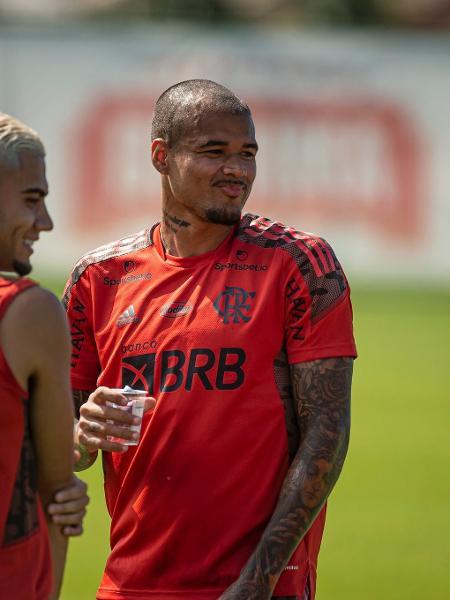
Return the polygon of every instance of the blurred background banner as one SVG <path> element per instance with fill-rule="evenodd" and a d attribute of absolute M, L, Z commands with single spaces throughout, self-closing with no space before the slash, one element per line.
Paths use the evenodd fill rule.
<path fill-rule="evenodd" d="M 66 273 L 82 253 L 147 226 L 159 219 L 159 178 L 150 161 L 149 146 L 153 104 L 161 92 L 173 83 L 190 78 L 211 78 L 226 85 L 246 99 L 253 111 L 259 145 L 258 174 L 247 209 L 307 231 L 316 231 L 329 239 L 347 270 L 363 278 L 448 281 L 450 270 L 450 110 L 449 37 L 425 32 L 340 30 L 329 31 L 236 27 L 214 30 L 192 25 L 111 24 L 79 22 L 54 26 L 4 26 L 0 28 L 0 109 L 28 122 L 42 135 L 48 151 L 48 173 L 51 186 L 49 206 L 57 227 L 50 235 L 43 236 L 36 253 L 40 267 Z"/>

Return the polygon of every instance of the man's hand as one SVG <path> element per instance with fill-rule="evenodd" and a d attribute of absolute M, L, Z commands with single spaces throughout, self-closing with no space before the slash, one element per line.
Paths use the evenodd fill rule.
<path fill-rule="evenodd" d="M 118 442 L 108 440 L 108 437 L 115 437 L 130 440 L 136 439 L 136 433 L 130 430 L 130 425 L 137 425 L 141 422 L 140 418 L 118 408 L 114 408 L 111 404 L 126 406 L 129 400 L 119 391 L 104 387 L 100 387 L 91 394 L 86 402 L 80 408 L 80 418 L 76 430 L 76 442 L 82 446 L 78 448 L 79 452 L 84 450 L 90 453 L 95 453 L 99 450 L 114 452 L 124 452 L 128 451 L 128 446 Z M 155 407 L 156 401 L 153 397 L 145 397 L 144 413 Z"/>
<path fill-rule="evenodd" d="M 83 519 L 86 513 L 86 507 L 89 502 L 89 497 L 87 494 L 87 485 L 75 476 L 73 476 L 73 481 L 71 485 L 58 491 L 55 495 L 52 503 L 48 505 L 47 510 L 52 522 L 57 525 L 62 525 L 62 531 L 65 536 L 78 536 L 82 534 L 83 530 Z"/>

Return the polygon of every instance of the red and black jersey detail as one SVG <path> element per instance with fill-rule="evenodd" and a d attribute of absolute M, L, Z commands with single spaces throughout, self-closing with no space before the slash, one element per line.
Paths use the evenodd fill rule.
<path fill-rule="evenodd" d="M 273 364 L 274 377 L 281 402 L 283 406 L 285 416 L 289 458 L 289 464 L 292 462 L 298 449 L 300 442 L 300 431 L 298 425 L 290 380 L 290 371 L 286 349 L 282 348 L 279 353 L 275 358 Z"/>
<path fill-rule="evenodd" d="M 264 217 L 247 214 L 242 219 L 236 236 L 242 241 L 269 249 L 279 249 L 289 254 L 295 262 L 303 279 L 306 283 L 311 297 L 311 322 L 319 320 L 323 315 L 342 299 L 348 287 L 346 279 L 340 264 L 333 250 L 326 240 L 313 234 L 299 231 Z"/>
<path fill-rule="evenodd" d="M 70 295 L 72 288 L 77 282 L 86 269 L 91 265 L 105 261 L 109 259 L 122 256 L 147 247 L 152 245 L 152 230 L 145 229 L 135 234 L 120 239 L 111 243 L 99 247 L 93 251 L 86 254 L 80 259 L 73 269 L 70 280 L 67 282 L 62 300 L 64 306 L 67 310 Z"/>

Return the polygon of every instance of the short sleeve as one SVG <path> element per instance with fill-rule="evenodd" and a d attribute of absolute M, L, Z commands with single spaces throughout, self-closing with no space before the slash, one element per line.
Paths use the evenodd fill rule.
<path fill-rule="evenodd" d="M 329 244 L 321 238 L 312 238 L 290 246 L 286 257 L 287 263 L 284 280 L 285 306 L 285 338 L 289 364 L 338 356 L 357 357 L 356 348 L 353 333 L 353 317 L 349 286 L 342 268 Z"/>
<path fill-rule="evenodd" d="M 71 381 L 73 389 L 92 391 L 97 387 L 97 378 L 100 372 L 100 365 L 93 333 L 92 302 L 90 290 L 90 283 L 87 269 L 80 276 L 75 269 L 66 285 L 63 298 L 63 303 L 66 309 L 71 335 L 72 350 L 71 359 Z"/>

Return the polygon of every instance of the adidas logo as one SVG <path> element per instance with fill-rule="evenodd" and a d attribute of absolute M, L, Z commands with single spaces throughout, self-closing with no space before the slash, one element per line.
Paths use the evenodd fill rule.
<path fill-rule="evenodd" d="M 139 322 L 142 319 L 136 315 L 133 305 L 130 305 L 119 317 L 116 322 L 117 327 L 121 328 L 126 325 Z"/>

